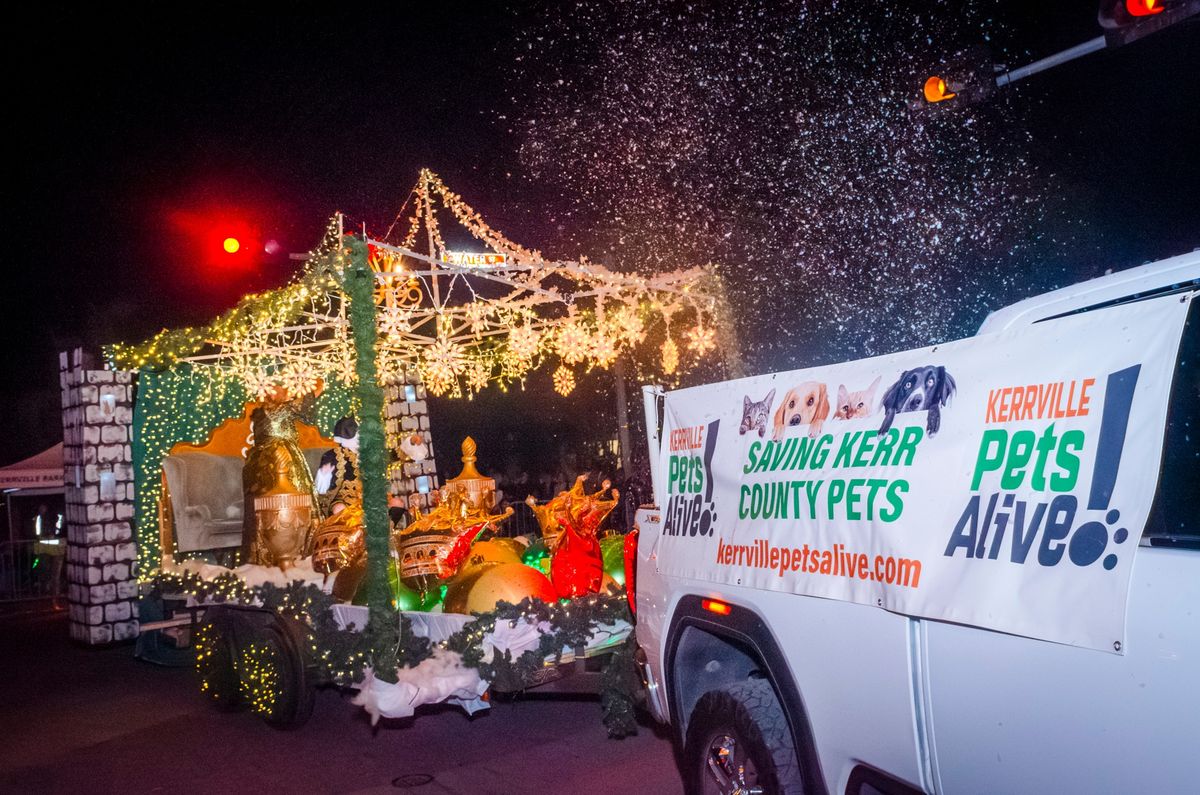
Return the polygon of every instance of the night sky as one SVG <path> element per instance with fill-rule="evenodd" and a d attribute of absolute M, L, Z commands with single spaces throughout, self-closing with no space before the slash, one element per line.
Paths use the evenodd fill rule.
<path fill-rule="evenodd" d="M 112 8 L 33 20 L 5 51 L 10 88 L 9 224 L 3 311 L 6 346 L 0 461 L 11 462 L 59 441 L 57 351 L 142 339 L 161 328 L 204 322 L 248 291 L 281 284 L 297 265 L 286 257 L 314 246 L 335 209 L 379 235 L 392 222 L 422 166 L 431 168 L 509 237 L 552 254 L 637 265 L 645 240 L 621 248 L 620 224 L 654 222 L 613 211 L 623 201 L 644 199 L 645 214 L 683 200 L 692 208 L 674 229 L 733 272 L 734 302 L 757 303 L 773 281 L 802 284 L 799 274 L 822 271 L 851 284 L 857 253 L 809 245 L 802 229 L 786 239 L 775 231 L 790 224 L 783 197 L 805 191 L 800 172 L 781 167 L 765 203 L 732 189 L 673 196 L 652 148 L 633 148 L 648 160 L 647 193 L 629 197 L 628 184 L 584 169 L 575 158 L 622 143 L 625 123 L 579 53 L 578 38 L 658 24 L 645 7 L 667 9 L 649 46 L 664 48 L 685 81 L 705 82 L 704 18 L 717 4 L 440 4 L 384 15 L 347 6 L 321 16 L 300 17 L 253 9 Z M 901 256 L 896 264 L 918 288 L 891 291 L 907 307 L 922 303 L 921 280 L 990 285 L 986 298 L 944 303 L 949 320 L 892 336 L 861 320 L 862 340 L 843 329 L 783 335 L 750 317 L 741 330 L 754 371 L 841 359 L 968 334 L 991 304 L 1194 249 L 1200 237 L 1200 24 L 1184 24 L 1124 48 L 1101 52 L 1025 81 L 976 111 L 986 132 L 970 141 L 973 169 L 984 161 L 1018 188 L 1028 167 L 1028 191 L 1047 212 L 1011 214 L 1010 194 L 980 208 L 987 231 L 971 246 L 947 248 L 920 274 Z M 1098 35 L 1094 2 L 1018 3 L 969 3 L 993 33 L 992 43 L 1013 67 Z M 196 220 L 255 231 L 259 243 L 277 240 L 281 250 L 232 265 L 203 251 Z M 711 124 L 705 107 L 674 131 L 734 129 L 742 151 L 777 133 L 759 115 L 730 106 Z M 803 16 L 804 3 L 749 3 L 764 14 L 718 25 L 751 40 L 755 25 Z M 555 125 L 575 111 L 602 108 L 604 121 L 589 131 Z M 729 84 L 753 99 L 766 78 L 752 70 Z M 844 293 L 863 308 L 878 308 L 884 286 Z M 749 168 L 765 169 L 790 140 L 773 142 Z M 593 54 L 615 72 L 633 49 Z M 839 112 L 857 99 L 855 85 L 837 86 Z M 857 23 L 878 38 L 894 23 L 864 18 Z M 913 242 L 905 236 L 871 238 L 869 229 L 861 245 Z M 937 6 L 945 19 L 960 20 L 953 3 L 911 4 Z M 846 25 L 850 11 L 805 22 Z M 706 242 L 703 230 L 722 225 L 731 233 Z M 955 165 L 930 157 L 929 169 L 954 173 Z M 834 220 L 811 233 L 841 238 Z M 711 65 L 714 72 L 740 69 L 733 59 Z M 970 43 L 973 23 L 964 22 L 955 35 Z M 723 159 L 716 142 L 696 157 Z M 691 163 L 682 183 L 697 177 L 704 164 Z M 956 126 L 943 115 L 931 122 L 938 130 Z M 839 309 L 854 327 L 855 305 Z"/>

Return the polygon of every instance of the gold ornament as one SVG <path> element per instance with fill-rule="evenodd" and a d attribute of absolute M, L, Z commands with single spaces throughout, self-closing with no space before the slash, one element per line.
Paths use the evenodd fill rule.
<path fill-rule="evenodd" d="M 490 514 L 494 499 L 495 481 L 479 473 L 475 467 L 475 443 L 469 436 L 463 443 L 463 469 L 459 476 L 448 481 L 440 493 L 441 501 L 430 513 L 423 515 L 418 511 L 416 517 L 410 525 L 393 536 L 393 543 L 400 555 L 400 574 L 406 585 L 419 592 L 428 592 L 445 579 L 454 575 L 469 553 L 472 543 L 484 532 L 510 516 L 514 510 L 510 507 L 501 514 Z"/>
<path fill-rule="evenodd" d="M 253 500 L 257 524 L 257 536 L 255 553 L 258 564 L 276 566 L 285 571 L 300 557 L 312 530 L 313 518 L 311 501 L 306 493 L 268 493 Z"/>
<path fill-rule="evenodd" d="M 321 516 L 310 471 L 298 444 L 297 411 L 293 403 L 268 403 L 255 409 L 251 416 L 255 443 L 248 452 L 243 467 L 243 485 L 246 507 L 254 510 L 245 512 L 243 536 L 243 553 L 248 563 L 288 567 L 297 558 L 307 553 L 313 527 Z"/>
<path fill-rule="evenodd" d="M 569 510 L 572 505 L 581 504 L 588 497 L 583 487 L 588 475 L 578 475 L 570 489 L 561 492 L 542 505 L 538 505 L 534 497 L 530 496 L 526 498 L 526 504 L 530 507 L 538 522 L 548 552 L 553 554 L 565 525 L 571 521 Z M 609 488 L 607 481 L 603 489 Z M 594 496 L 599 497 L 603 490 Z"/>
<path fill-rule="evenodd" d="M 314 550 L 312 558 L 312 564 L 315 571 L 327 574 L 349 567 L 365 555 L 364 522 L 361 504 L 354 504 L 348 506 L 322 523 L 314 536 Z"/>
<path fill-rule="evenodd" d="M 460 566 L 460 573 L 465 573 L 481 566 L 487 566 L 504 563 L 522 563 L 521 553 L 517 544 L 509 539 L 498 538 L 475 542 L 471 547 L 467 557 Z"/>
<path fill-rule="evenodd" d="M 480 613 L 493 611 L 500 600 L 514 605 L 530 597 L 549 603 L 555 602 L 556 597 L 553 585 L 545 575 L 536 569 L 519 562 L 504 562 L 478 566 L 466 571 L 449 584 L 442 609 L 449 613 Z"/>
<path fill-rule="evenodd" d="M 554 389 L 559 394 L 564 397 L 568 396 L 575 387 L 575 379 L 571 370 L 564 365 L 560 365 L 555 372 L 553 376 Z"/>
<path fill-rule="evenodd" d="M 679 353 L 677 345 L 669 335 L 663 344 L 661 350 L 662 357 L 661 361 L 664 373 L 668 375 L 672 375 L 676 372 L 679 362 Z"/>
<path fill-rule="evenodd" d="M 479 473 L 475 465 L 477 458 L 477 446 L 472 437 L 466 436 L 461 445 L 461 453 L 462 469 L 457 476 L 448 480 L 441 489 L 442 500 L 447 500 L 454 494 L 460 494 L 468 509 L 476 511 L 487 511 L 494 508 L 496 483 L 494 479 Z"/>

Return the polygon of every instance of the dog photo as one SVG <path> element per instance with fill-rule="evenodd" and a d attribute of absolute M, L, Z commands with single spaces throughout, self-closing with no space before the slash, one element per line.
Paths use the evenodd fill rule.
<path fill-rule="evenodd" d="M 869 416 L 874 410 L 874 396 L 882 378 L 878 375 L 866 389 L 853 392 L 849 392 L 845 385 L 839 385 L 834 419 L 847 420 L 865 417 Z"/>
<path fill-rule="evenodd" d="M 813 438 L 820 435 L 824 421 L 829 418 L 830 410 L 826 387 L 823 383 L 813 382 L 804 382 L 789 390 L 784 396 L 774 416 L 773 439 L 777 441 L 782 439 L 787 428 L 805 425 L 809 426 L 808 435 Z"/>
<path fill-rule="evenodd" d="M 929 436 L 935 436 L 940 427 L 940 409 L 946 406 L 956 391 L 956 382 L 943 366 L 926 366 L 905 371 L 896 382 L 884 394 L 881 407 L 886 413 L 878 434 L 884 434 L 891 428 L 896 414 L 919 411 L 928 411 L 926 429 Z"/>

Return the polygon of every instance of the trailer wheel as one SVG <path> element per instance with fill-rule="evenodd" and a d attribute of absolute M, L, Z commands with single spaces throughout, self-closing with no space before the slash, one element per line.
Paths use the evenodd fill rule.
<path fill-rule="evenodd" d="M 247 706 L 242 697 L 242 690 L 238 670 L 238 653 L 234 633 L 228 619 L 219 613 L 201 626 L 196 645 L 196 670 L 200 680 L 202 692 L 217 709 L 224 712 L 236 712 Z"/>
<path fill-rule="evenodd" d="M 304 650 L 305 635 L 294 620 L 276 616 L 275 621 L 266 628 L 265 639 L 276 651 L 275 660 L 279 689 L 271 709 L 263 713 L 264 720 L 273 727 L 279 729 L 295 729 L 305 724 L 311 716 L 315 700 L 315 686 L 309 675 Z"/>
<path fill-rule="evenodd" d="M 797 756 L 786 717 L 769 681 L 756 678 L 705 693 L 698 701 L 690 717 L 684 749 L 688 791 L 708 795 L 748 795 L 752 793 L 776 793 L 803 794 L 804 787 Z"/>
<path fill-rule="evenodd" d="M 296 728 L 308 721 L 314 705 L 315 689 L 307 662 L 305 630 L 299 622 L 259 608 L 221 605 L 211 608 L 202 627 L 203 639 L 197 645 L 197 670 L 200 675 L 202 689 L 217 708 L 227 712 L 250 708 L 261 716 L 267 724 L 280 729 Z"/>

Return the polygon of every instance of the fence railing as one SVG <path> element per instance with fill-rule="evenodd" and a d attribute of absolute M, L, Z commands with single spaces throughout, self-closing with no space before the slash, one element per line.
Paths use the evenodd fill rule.
<path fill-rule="evenodd" d="M 0 602 L 7 602 L 47 598 L 56 596 L 66 599 L 65 568 L 66 538 L 58 541 L 62 552 L 57 555 L 46 543 L 33 540 L 20 540 L 0 542 Z"/>

